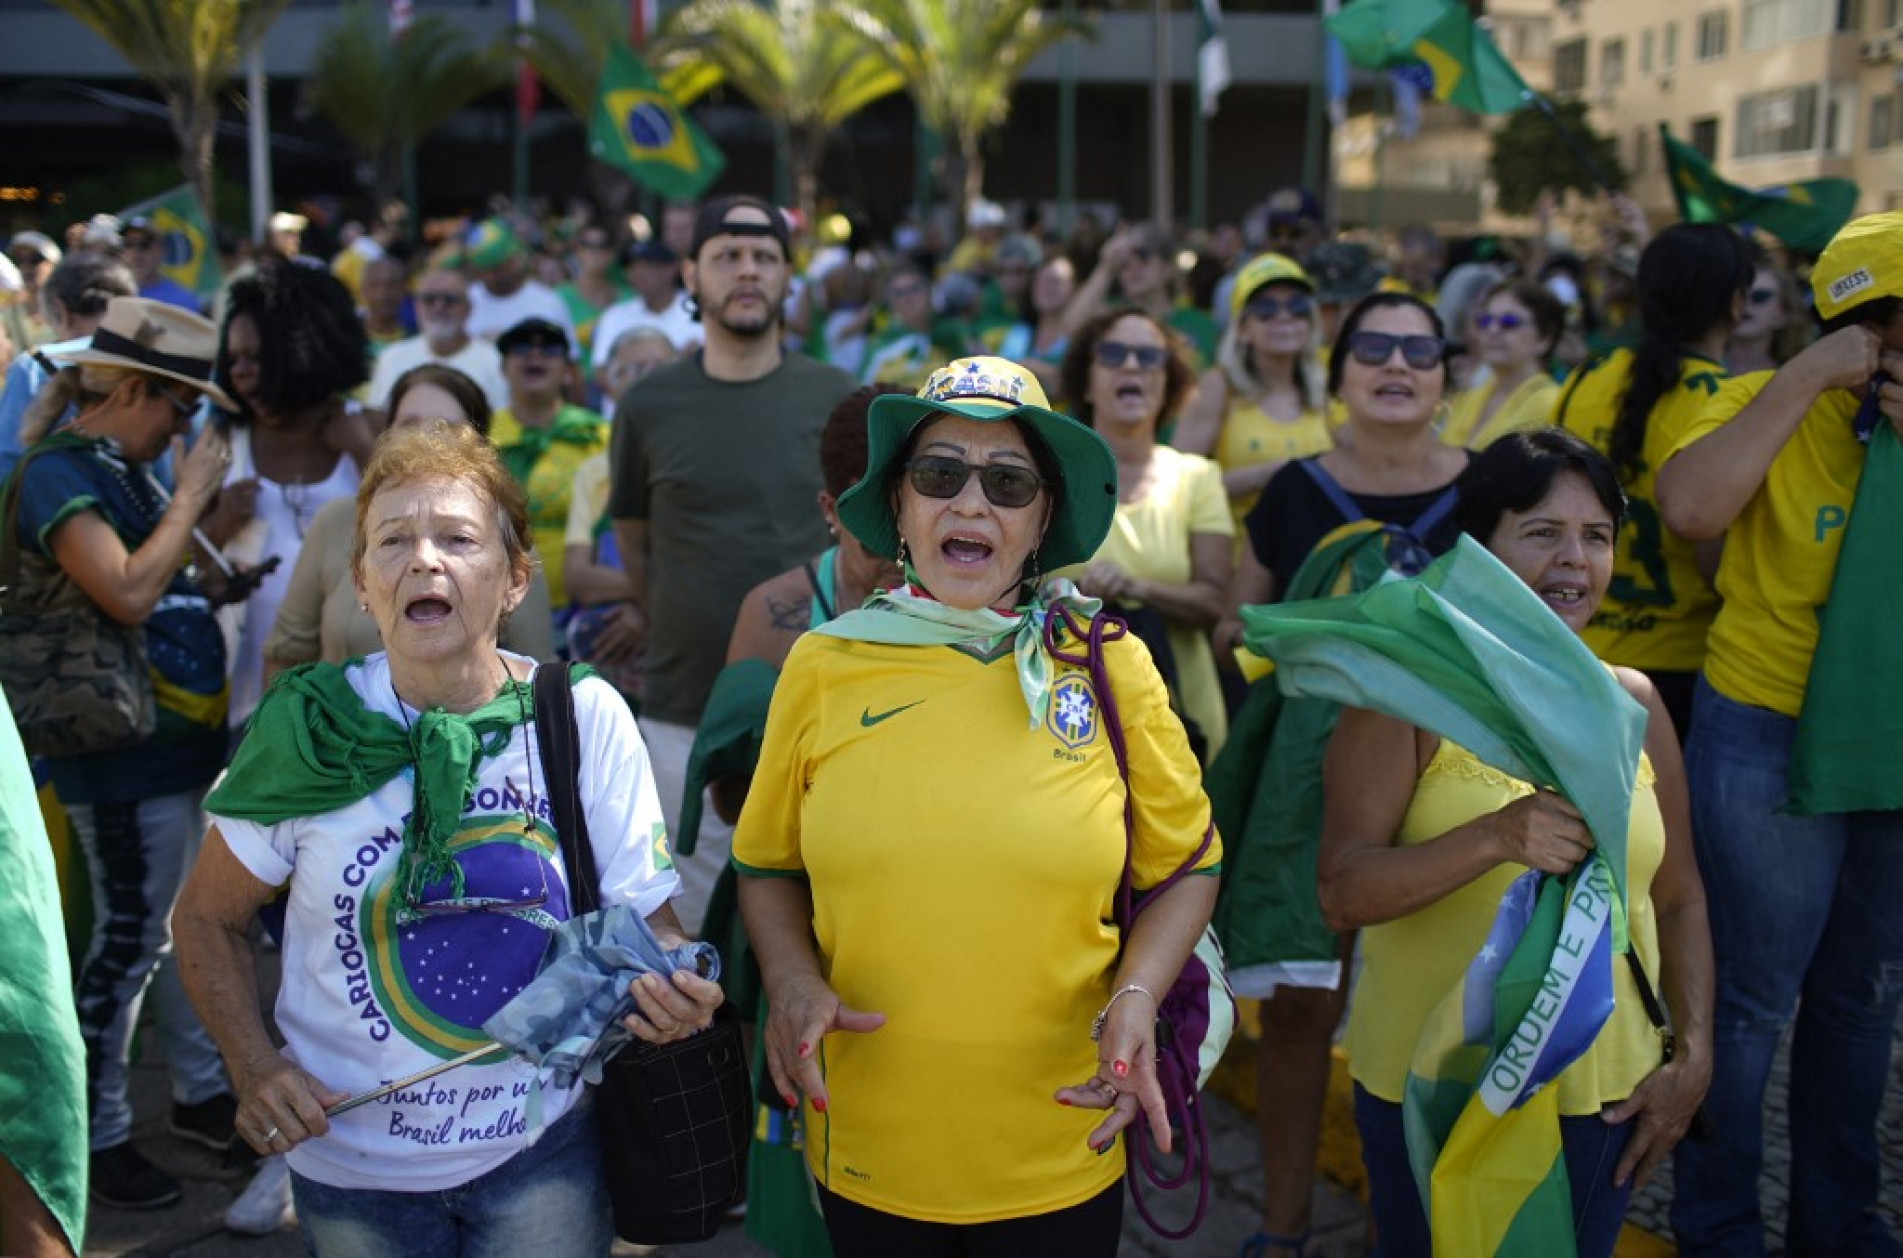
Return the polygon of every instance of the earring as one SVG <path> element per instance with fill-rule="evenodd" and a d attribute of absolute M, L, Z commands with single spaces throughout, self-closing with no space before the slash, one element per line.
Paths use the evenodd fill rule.
<path fill-rule="evenodd" d="M 909 556 L 905 539 L 901 535 L 898 540 L 897 552 L 895 558 L 902 570 L 909 565 Z"/>
<path fill-rule="evenodd" d="M 1041 563 L 1038 550 L 1034 548 L 1029 557 L 1029 564 L 1031 571 L 1030 583 L 1034 591 L 1042 586 L 1042 576 Z"/>

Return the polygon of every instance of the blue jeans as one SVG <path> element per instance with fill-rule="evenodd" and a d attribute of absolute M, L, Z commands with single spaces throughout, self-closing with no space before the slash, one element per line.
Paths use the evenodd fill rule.
<path fill-rule="evenodd" d="M 1787 1251 L 1793 1255 L 1899 1254 L 1877 1212 L 1879 1156 L 1875 1130 L 1890 1062 L 1890 1049 L 1903 978 L 1903 812 L 1804 817 L 1783 812 L 1795 719 L 1726 699 L 1701 678 L 1687 760 L 1696 851 L 1705 889 L 1717 964 L 1712 1087 L 1705 1101 L 1716 1139 L 1681 1143 L 1676 1152 L 1672 1223 L 1681 1255 L 1762 1255 L 1766 1240 L 1759 1205 L 1763 1098 L 1778 1040 L 1796 1010 L 1789 1099 L 1791 1159 Z"/>
<path fill-rule="evenodd" d="M 1433 1252 L 1428 1218 L 1413 1176 L 1405 1139 L 1401 1106 L 1372 1096 L 1357 1083 L 1354 1089 L 1354 1113 L 1369 1183 L 1370 1212 L 1376 1235 L 1372 1258 L 1430 1258 Z M 1609 1124 L 1597 1115 L 1561 1117 L 1561 1146 L 1572 1195 L 1577 1254 L 1582 1258 L 1602 1258 L 1611 1254 L 1623 1224 L 1632 1186 L 1615 1187 L 1611 1178 L 1631 1134 L 1632 1123 Z"/>
<path fill-rule="evenodd" d="M 295 1210 L 308 1252 L 316 1258 L 358 1258 L 363 1255 L 401 1254 L 411 1258 L 562 1258 L 606 1255 L 612 1242 L 612 1221 L 591 1099 L 584 1099 L 541 1135 L 539 1140 L 493 1170 L 453 1189 L 413 1192 L 337 1188 L 292 1173 Z"/>
<path fill-rule="evenodd" d="M 76 987 L 75 1000 L 87 1062 L 90 1147 L 99 1151 L 128 1141 L 133 1117 L 128 1096 L 130 1048 L 148 987 L 154 996 L 157 1029 L 171 1075 L 173 1099 L 181 1104 L 199 1104 L 230 1089 L 218 1051 L 187 1000 L 177 976 L 171 929 L 171 913 L 206 829 L 202 791 L 191 791 L 128 803 L 74 804 L 67 807 L 69 821 L 87 859 L 94 910 L 92 933 Z"/>

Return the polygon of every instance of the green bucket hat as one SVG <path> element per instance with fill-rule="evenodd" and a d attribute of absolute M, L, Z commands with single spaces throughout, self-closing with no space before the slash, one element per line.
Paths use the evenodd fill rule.
<path fill-rule="evenodd" d="M 486 269 L 502 265 L 511 258 L 526 251 L 524 245 L 511 225 L 504 219 L 493 217 L 480 222 L 467 238 L 465 256 L 468 264 L 478 269 Z"/>
<path fill-rule="evenodd" d="M 1034 376 L 1020 365 L 998 357 L 960 358 L 934 371 L 916 396 L 886 395 L 875 398 L 868 412 L 867 473 L 840 497 L 835 508 L 841 522 L 871 552 L 889 558 L 897 557 L 899 537 L 889 490 L 893 463 L 900 458 L 915 427 L 936 414 L 949 414 L 986 423 L 1018 419 L 1043 442 L 1058 470 L 1057 504 L 1037 553 L 1046 572 L 1087 560 L 1097 551 L 1113 521 L 1117 503 L 1117 472 L 1114 457 L 1103 439 L 1088 427 L 1049 408 L 1048 399 Z"/>

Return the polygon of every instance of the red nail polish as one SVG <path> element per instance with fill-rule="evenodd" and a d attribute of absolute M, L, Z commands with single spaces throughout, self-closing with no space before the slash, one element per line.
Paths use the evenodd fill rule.
<path fill-rule="evenodd" d="M 813 1108 L 818 1112 L 823 1114 L 826 1110 L 826 1102 L 822 1099 L 818 1098 L 814 1098 L 812 1102 Z"/>
<path fill-rule="evenodd" d="M 1060 1104 L 1068 1107 L 1072 1104 L 1068 1099 L 1061 1097 L 1056 1098 Z"/>
<path fill-rule="evenodd" d="M 797 1097 L 790 1095 L 784 1095 L 782 1098 L 786 1108 L 791 1109 L 798 1108 L 799 1104 Z"/>
<path fill-rule="evenodd" d="M 1119 1077 L 1125 1077 L 1128 1073 L 1128 1064 L 1121 1060 L 1117 1060 L 1112 1063 L 1113 1072 Z"/>

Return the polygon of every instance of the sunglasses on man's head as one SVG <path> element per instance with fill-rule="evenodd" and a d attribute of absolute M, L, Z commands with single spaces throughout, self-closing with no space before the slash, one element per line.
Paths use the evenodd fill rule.
<path fill-rule="evenodd" d="M 1417 370 L 1428 370 L 1443 363 L 1444 343 L 1440 338 L 1427 335 L 1397 335 L 1373 331 L 1358 331 L 1349 336 L 1348 350 L 1355 361 L 1367 366 L 1376 367 L 1386 364 L 1398 347 L 1407 366 Z"/>
<path fill-rule="evenodd" d="M 1481 312 L 1474 315 L 1474 324 L 1478 330 L 1487 331 L 1497 328 L 1503 331 L 1511 331 L 1527 325 L 1532 321 L 1525 316 L 1511 312 L 1496 314 L 1488 312 Z"/>
<path fill-rule="evenodd" d="M 905 463 L 912 488 L 923 496 L 936 499 L 951 499 L 958 496 L 973 473 L 978 475 L 985 497 L 994 507 L 1021 508 L 1033 502 L 1045 482 L 1034 469 L 1008 464 L 973 465 L 949 456 L 918 456 Z"/>
<path fill-rule="evenodd" d="M 1115 369 L 1123 367 L 1133 356 L 1138 368 L 1142 370 L 1154 370 L 1164 366 L 1168 358 L 1167 349 L 1155 346 L 1135 346 L 1114 340 L 1101 340 L 1094 346 L 1094 355 L 1097 362 L 1106 368 Z"/>
<path fill-rule="evenodd" d="M 1243 307 L 1244 314 L 1267 320 L 1285 314 L 1293 318 L 1305 318 L 1313 311 L 1313 301 L 1307 294 L 1292 294 L 1283 299 L 1268 295 L 1252 296 Z"/>

